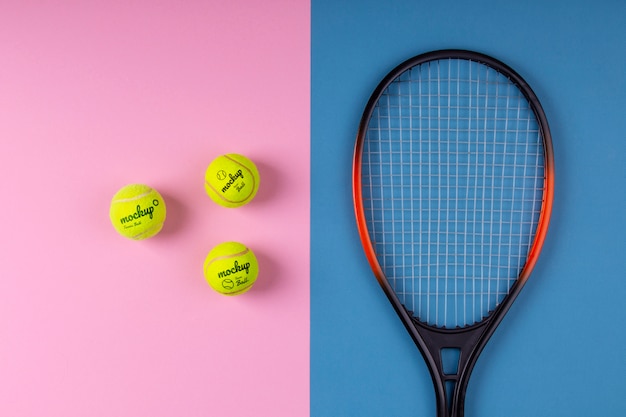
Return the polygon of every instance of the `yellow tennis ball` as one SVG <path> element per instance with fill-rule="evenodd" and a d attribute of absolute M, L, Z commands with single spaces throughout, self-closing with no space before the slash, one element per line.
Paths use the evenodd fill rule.
<path fill-rule="evenodd" d="M 225 207 L 233 208 L 242 206 L 250 202 L 256 194 L 260 183 L 260 177 L 257 169 L 254 163 L 244 156 L 237 154 L 227 154 L 219 156 L 212 161 L 205 172 L 205 188 L 208 195 L 218 204 Z"/>
<path fill-rule="evenodd" d="M 257 279 L 258 271 L 258 262 L 253 252 L 243 244 L 236 242 L 225 242 L 214 247 L 207 256 L 204 263 L 204 274 L 208 283 L 213 289 L 222 294 L 232 296 L 244 293 L 249 290 Z"/>
<path fill-rule="evenodd" d="M 109 215 L 112 223 L 117 232 L 123 236 L 131 239 L 138 240 L 149 238 L 157 234 L 161 230 L 166 217 L 166 208 L 165 203 L 161 195 L 155 190 L 143 184 L 131 184 L 123 187 L 114 195 L 111 202 Z"/>

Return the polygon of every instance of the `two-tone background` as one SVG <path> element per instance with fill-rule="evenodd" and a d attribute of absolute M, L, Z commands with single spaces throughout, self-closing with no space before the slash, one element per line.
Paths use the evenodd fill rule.
<path fill-rule="evenodd" d="M 534 274 L 479 360 L 468 388 L 466 416 L 623 416 L 623 376 L 626 371 L 626 209 L 626 4 L 620 0 L 488 1 L 358 0 L 266 1 L 0 1 L 0 415 L 20 417 L 51 416 L 390 417 L 435 415 L 433 393 L 426 366 L 369 271 L 354 225 L 351 190 L 351 158 L 357 124 L 370 93 L 384 74 L 411 55 L 442 48 L 467 48 L 490 54 L 512 66 L 530 83 L 544 105 L 553 134 L 556 168 L 555 203 L 550 232 Z M 128 182 L 144 182 L 158 189 L 167 201 L 168 219 L 160 236 L 137 243 L 118 237 L 108 221 L 108 203 L 117 189 Z M 203 192 L 203 173 L 212 157 L 229 152 L 243 153 L 258 163 L 262 187 L 251 205 L 237 209 L 218 208 Z M 212 292 L 202 277 L 202 261 L 214 244 L 236 239 L 249 245 L 259 257 L 261 273 L 254 289 L 234 299 Z"/>

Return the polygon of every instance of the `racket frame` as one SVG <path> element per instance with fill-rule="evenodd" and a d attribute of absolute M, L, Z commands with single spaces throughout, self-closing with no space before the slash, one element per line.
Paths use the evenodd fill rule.
<path fill-rule="evenodd" d="M 470 376 L 476 362 L 482 351 L 527 281 L 537 261 L 546 237 L 553 205 L 554 183 L 554 159 L 551 136 L 546 116 L 537 96 L 523 78 L 509 66 L 498 60 L 482 53 L 457 49 L 446 49 L 426 53 L 410 58 L 393 69 L 379 84 L 371 95 L 360 121 L 353 156 L 353 195 L 358 232 L 362 242 L 366 257 L 378 282 L 424 358 L 431 376 L 435 389 L 438 417 L 462 417 L 464 412 L 465 395 Z M 466 327 L 451 329 L 429 326 L 415 318 L 402 304 L 391 287 L 376 256 L 376 252 L 367 227 L 363 202 L 362 177 L 362 153 L 369 122 L 377 102 L 389 85 L 401 74 L 411 68 L 429 61 L 435 61 L 441 59 L 459 59 L 477 62 L 492 68 L 509 79 L 520 90 L 527 100 L 537 120 L 543 141 L 544 149 L 544 188 L 542 206 L 534 239 L 525 264 L 508 294 L 496 308 L 482 321 Z M 445 374 L 441 355 L 442 349 L 459 349 L 458 372 Z M 455 383 L 451 398 L 448 399 L 447 382 Z"/>

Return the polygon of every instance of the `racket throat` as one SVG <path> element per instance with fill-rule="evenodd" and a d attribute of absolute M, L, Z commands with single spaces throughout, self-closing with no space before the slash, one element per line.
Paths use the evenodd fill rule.
<path fill-rule="evenodd" d="M 489 320 L 486 321 L 461 333 L 451 332 L 444 329 L 427 328 L 419 323 L 414 323 L 421 328 L 421 337 L 423 344 L 420 348 L 427 362 L 434 383 L 438 412 L 437 417 L 463 417 L 464 411 L 465 394 L 471 372 L 478 356 L 486 340 L 480 340 L 485 333 Z"/>
<path fill-rule="evenodd" d="M 457 384 L 459 379 L 460 359 L 461 349 L 454 347 L 446 347 L 440 349 L 441 375 L 445 390 L 445 395 L 446 407 L 448 411 L 453 410 L 453 400 L 455 393 Z"/>
<path fill-rule="evenodd" d="M 463 417 L 465 394 L 465 389 L 467 385 L 467 378 L 463 383 L 460 376 L 460 357 L 455 359 L 447 358 L 440 363 L 444 370 L 438 369 L 439 382 L 435 383 L 437 400 L 438 417 Z M 453 356 L 460 352 L 455 348 L 444 348 L 441 352 L 442 357 L 448 355 Z M 454 372 L 451 372 L 452 368 L 454 368 Z M 464 387 L 459 385 L 464 383 Z"/>
<path fill-rule="evenodd" d="M 457 373 L 453 375 L 442 375 L 443 385 L 443 393 L 437 393 L 437 400 L 446 406 L 439 406 L 439 410 L 446 410 L 440 413 L 440 417 L 462 417 L 463 415 L 465 394 L 465 389 L 459 389 L 459 377 Z"/>

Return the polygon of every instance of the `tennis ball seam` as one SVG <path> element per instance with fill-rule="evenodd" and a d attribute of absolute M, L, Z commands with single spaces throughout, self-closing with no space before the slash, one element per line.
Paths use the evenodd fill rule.
<path fill-rule="evenodd" d="M 151 194 L 153 190 L 149 190 L 151 191 L 147 191 L 142 194 L 130 197 L 120 198 L 115 199 L 114 198 L 113 203 L 121 203 L 130 202 L 139 199 L 143 198 Z"/>
<path fill-rule="evenodd" d="M 148 229 L 147 229 L 142 232 L 135 235 L 131 236 L 132 239 L 137 240 L 141 240 L 140 237 L 146 235 L 154 235 L 160 231 L 163 226 L 163 222 L 156 224 L 152 227 Z"/>
<path fill-rule="evenodd" d="M 238 253 L 220 256 L 212 258 L 205 266 L 205 269 L 214 262 L 222 260 L 226 260 L 235 257 L 242 256 L 250 252 L 250 251 L 247 247 L 245 250 Z"/>
<path fill-rule="evenodd" d="M 241 290 L 233 292 L 224 293 L 220 293 L 220 294 L 228 296 L 235 296 L 246 292 L 251 289 L 251 286 L 250 286 Z"/>

